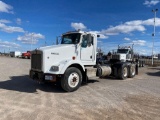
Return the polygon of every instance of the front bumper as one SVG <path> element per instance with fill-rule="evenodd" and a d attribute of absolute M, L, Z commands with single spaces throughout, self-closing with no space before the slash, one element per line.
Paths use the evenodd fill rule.
<path fill-rule="evenodd" d="M 32 70 L 30 70 L 30 78 L 37 81 L 41 82 L 48 81 L 52 82 L 56 82 L 56 75 L 50 74 L 44 74 L 43 72 Z M 48 78 L 48 75 L 50 79 L 46 79 Z M 52 78 L 52 79 L 51 80 L 51 78 Z"/>

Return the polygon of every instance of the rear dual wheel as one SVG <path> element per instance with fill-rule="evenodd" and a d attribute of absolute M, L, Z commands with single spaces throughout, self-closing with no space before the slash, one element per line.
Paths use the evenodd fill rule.
<path fill-rule="evenodd" d="M 128 76 L 129 78 L 133 78 L 135 76 L 136 72 L 136 68 L 135 64 L 131 64 L 129 67 L 129 71 L 128 69 L 129 75 Z"/>
<path fill-rule="evenodd" d="M 129 78 L 133 78 L 134 77 L 136 73 L 135 64 L 129 64 L 131 65 L 123 64 L 118 70 L 118 77 L 123 80 L 129 77 Z"/>
<path fill-rule="evenodd" d="M 118 77 L 123 80 L 127 78 L 128 76 L 128 68 L 127 64 L 123 64 L 118 70 Z"/>

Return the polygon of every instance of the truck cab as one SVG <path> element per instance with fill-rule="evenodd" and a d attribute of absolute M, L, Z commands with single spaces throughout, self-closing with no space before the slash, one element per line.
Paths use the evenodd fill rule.
<path fill-rule="evenodd" d="M 22 58 L 26 58 L 30 59 L 31 57 L 31 51 L 27 51 L 27 52 L 22 53 Z"/>
<path fill-rule="evenodd" d="M 132 61 L 133 59 L 133 49 L 129 46 L 122 46 L 120 47 L 119 45 L 116 53 L 112 55 L 112 59 L 116 59 L 121 61 L 125 61 L 123 62 L 128 61 Z"/>
<path fill-rule="evenodd" d="M 96 57 L 97 39 L 97 35 L 91 32 L 77 31 L 70 31 L 72 32 L 67 32 L 61 35 L 61 43 L 57 45 L 48 46 L 39 48 L 31 52 L 31 64 L 30 77 L 33 79 L 40 81 L 52 81 L 54 82 L 59 80 L 61 83 L 62 88 L 67 91 L 73 91 L 77 89 L 86 75 L 85 73 L 86 71 L 86 67 L 88 66 L 92 66 L 96 65 Z M 69 79 L 69 83 L 68 81 L 67 84 L 65 79 Z"/>

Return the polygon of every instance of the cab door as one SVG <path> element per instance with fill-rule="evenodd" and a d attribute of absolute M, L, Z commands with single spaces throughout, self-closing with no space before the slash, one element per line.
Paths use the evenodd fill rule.
<path fill-rule="evenodd" d="M 94 54 L 94 49 L 93 51 L 94 45 L 94 41 L 92 36 L 90 34 L 91 38 L 91 41 L 90 42 L 92 43 L 88 44 L 89 40 L 87 39 L 90 38 L 86 36 L 88 35 L 83 35 L 82 37 L 81 50 L 81 61 L 84 62 L 89 62 L 94 60 L 95 59 Z"/>

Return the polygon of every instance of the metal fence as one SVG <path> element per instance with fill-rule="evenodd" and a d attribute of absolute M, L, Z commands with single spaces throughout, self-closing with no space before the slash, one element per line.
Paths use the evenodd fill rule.
<path fill-rule="evenodd" d="M 152 59 L 139 59 L 142 60 L 145 62 L 145 65 L 152 65 Z M 154 59 L 153 61 L 153 65 L 160 66 L 160 60 Z"/>

